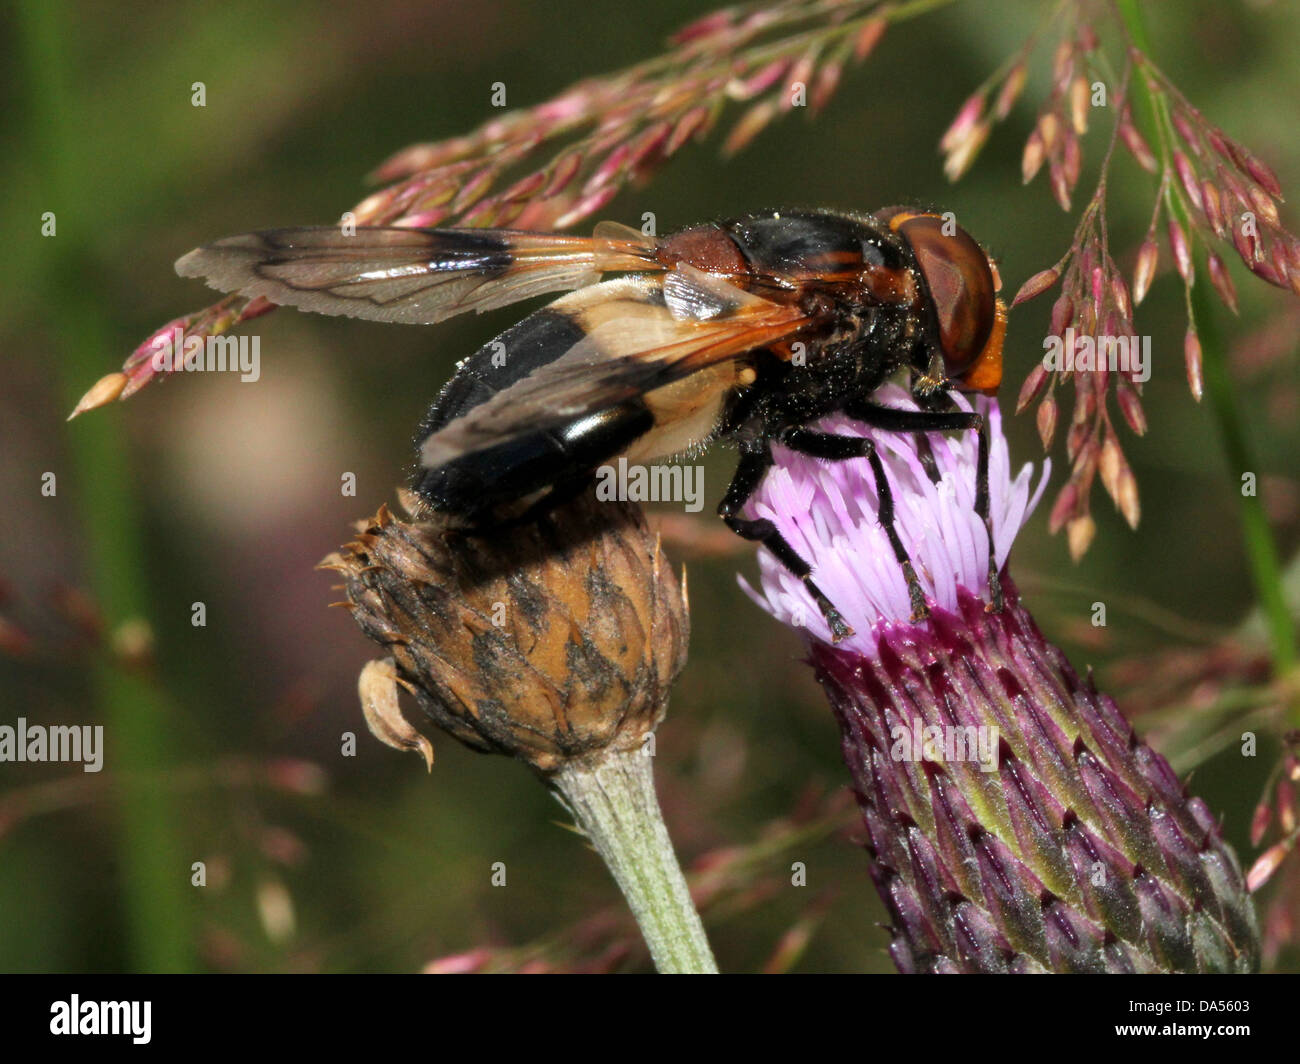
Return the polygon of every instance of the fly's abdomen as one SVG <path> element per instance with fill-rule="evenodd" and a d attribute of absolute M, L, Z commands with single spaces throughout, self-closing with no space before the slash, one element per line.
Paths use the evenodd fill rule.
<path fill-rule="evenodd" d="M 434 509 L 467 515 L 483 514 L 502 504 L 513 502 L 559 484 L 581 479 L 597 466 L 614 458 L 653 428 L 654 417 L 643 399 L 633 399 L 595 414 L 580 417 L 563 426 L 525 434 L 488 448 L 466 454 L 436 468 L 422 470 L 415 489 Z"/>
<path fill-rule="evenodd" d="M 532 314 L 485 345 L 462 363 L 427 412 L 417 431 L 415 442 L 417 450 L 432 433 L 540 367 L 557 359 L 586 336 L 585 330 L 568 314 L 546 308 Z"/>

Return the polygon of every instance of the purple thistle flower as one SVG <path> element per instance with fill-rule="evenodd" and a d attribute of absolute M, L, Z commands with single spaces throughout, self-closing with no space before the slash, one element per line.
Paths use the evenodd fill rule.
<path fill-rule="evenodd" d="M 878 501 L 867 461 L 823 462 L 776 449 L 776 464 L 749 505 L 750 516 L 768 518 L 813 566 L 819 584 L 856 631 L 837 644 L 801 582 L 760 554 L 761 593 L 745 588 L 769 613 L 806 633 L 813 667 L 841 726 L 843 747 L 867 830 L 872 877 L 892 919 L 890 953 L 903 972 L 1251 971 L 1259 958 L 1255 916 L 1235 857 L 1205 803 L 1189 795 L 1164 758 L 1140 741 L 1113 701 L 1077 675 L 1061 652 L 1045 641 L 1003 567 L 1005 609 L 986 611 L 987 538 L 973 507 L 976 434 L 928 435 L 940 479 L 933 484 L 921 463 L 915 435 L 871 431 L 847 418 L 829 418 L 822 430 L 874 436 L 894 492 L 898 529 L 931 604 L 932 617 L 912 623 L 905 583 L 877 519 Z M 989 417 L 992 521 L 998 566 L 1002 569 L 1015 536 L 1046 486 L 1027 465 L 1013 478 L 997 402 L 979 397 L 973 406 Z M 904 390 L 890 387 L 877 396 L 889 405 L 912 406 Z"/>
<path fill-rule="evenodd" d="M 909 627 L 911 611 L 906 582 L 877 518 L 879 499 L 866 461 L 828 462 L 794 453 L 775 445 L 777 461 L 749 505 L 748 516 L 771 519 L 798 553 L 812 562 L 819 584 L 856 632 L 837 645 L 843 650 L 873 656 L 879 633 L 898 621 Z M 934 484 L 919 461 L 916 436 L 902 433 L 875 433 L 847 417 L 832 416 L 816 426 L 822 431 L 875 438 L 893 488 L 897 527 L 930 603 L 951 612 L 957 609 L 959 588 L 978 591 L 987 581 L 987 532 L 975 512 L 977 434 L 927 434 L 942 479 Z M 1046 485 L 1050 462 L 1045 461 L 1043 477 L 1033 486 L 1033 467 L 1026 463 L 1013 480 L 997 402 L 980 395 L 974 407 L 961 395 L 953 396 L 961 410 L 977 409 L 990 417 L 990 502 L 998 568 L 1004 565 L 1016 534 L 1036 505 Z M 762 596 L 741 580 L 751 597 L 777 618 L 829 644 L 830 629 L 802 582 L 767 552 L 759 552 Z M 913 410 L 916 405 L 902 388 L 890 385 L 875 393 L 875 402 Z"/>

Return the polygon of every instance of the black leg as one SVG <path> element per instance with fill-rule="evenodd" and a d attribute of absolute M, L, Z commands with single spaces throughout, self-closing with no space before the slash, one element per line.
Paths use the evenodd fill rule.
<path fill-rule="evenodd" d="M 745 519 L 737 515 L 758 487 L 772 463 L 770 448 L 765 441 L 749 445 L 742 453 L 738 468 L 717 510 L 730 529 L 745 539 L 759 542 L 771 552 L 785 568 L 802 581 L 829 625 L 835 643 L 853 634 L 853 629 L 845 621 L 834 605 L 811 578 L 811 567 L 789 544 L 769 519 Z"/>
<path fill-rule="evenodd" d="M 854 402 L 845 408 L 846 415 L 873 427 L 888 431 L 921 433 L 934 431 L 977 430 L 978 440 L 975 511 L 985 526 L 988 540 L 988 579 L 990 595 L 989 612 L 1002 612 L 1003 596 L 996 562 L 990 508 L 989 477 L 989 455 L 990 443 L 986 419 L 980 413 L 957 410 L 903 410 L 875 405 L 868 402 Z"/>
<path fill-rule="evenodd" d="M 940 484 L 941 476 L 928 436 L 922 434 L 917 437 L 917 446 L 918 458 L 929 480 L 934 484 Z"/>
<path fill-rule="evenodd" d="M 911 620 L 918 621 L 925 619 L 930 613 L 912 563 L 897 531 L 892 493 L 887 476 L 873 441 L 867 438 L 836 435 L 794 427 L 781 434 L 781 442 L 792 450 L 815 457 L 833 460 L 846 460 L 854 458 L 867 458 L 871 466 L 877 489 L 879 504 L 878 520 L 885 532 L 906 580 L 911 608 Z"/>

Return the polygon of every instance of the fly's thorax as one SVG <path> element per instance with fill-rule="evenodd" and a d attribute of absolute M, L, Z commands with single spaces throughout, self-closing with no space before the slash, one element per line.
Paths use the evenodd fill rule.
<path fill-rule="evenodd" d="M 705 272 L 745 279 L 751 274 L 748 260 L 732 236 L 719 225 L 711 223 L 692 227 L 666 237 L 657 252 L 658 261 L 665 266 L 671 268 L 683 263 Z"/>
<path fill-rule="evenodd" d="M 847 279 L 860 273 L 874 246 L 863 239 L 870 236 L 862 223 L 847 216 L 821 211 L 774 211 L 749 216 L 725 223 L 723 227 L 735 242 L 755 273 L 799 279 L 808 278 Z"/>
<path fill-rule="evenodd" d="M 918 364 L 923 369 L 931 346 L 923 317 L 914 306 L 893 304 L 839 305 L 836 311 L 826 316 L 828 326 L 823 335 L 807 342 L 803 361 L 793 359 L 781 387 L 792 399 L 787 405 L 815 416 L 841 408 L 848 400 L 869 394 L 903 368 Z"/>

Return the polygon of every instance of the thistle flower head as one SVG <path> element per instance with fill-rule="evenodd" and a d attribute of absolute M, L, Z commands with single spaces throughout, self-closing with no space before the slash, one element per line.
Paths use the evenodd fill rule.
<path fill-rule="evenodd" d="M 928 437 L 939 482 L 928 477 L 916 436 L 872 433 L 894 498 L 897 528 L 930 600 L 931 618 L 913 623 L 903 576 L 878 521 L 879 501 L 868 462 L 821 463 L 782 451 L 750 513 L 770 519 L 812 566 L 818 583 L 857 631 L 836 645 L 802 584 L 765 559 L 758 602 L 777 617 L 812 634 L 809 660 L 840 724 L 843 750 L 866 827 L 871 875 L 892 919 L 890 953 L 907 972 L 1060 972 L 1249 971 L 1258 963 L 1256 921 L 1239 867 L 1207 806 L 1189 794 L 1163 758 L 1140 740 L 1113 702 L 1076 674 L 1062 653 L 1045 640 L 1003 571 L 1004 609 L 988 613 L 981 598 L 987 576 L 987 536 L 974 511 L 976 434 Z M 989 424 L 991 522 L 999 569 L 1044 486 L 1027 466 L 1013 478 L 996 402 L 977 401 Z M 842 433 L 867 431 L 841 419 L 821 427 Z M 901 390 L 880 397 L 902 405 Z"/>
<path fill-rule="evenodd" d="M 800 555 L 812 563 L 818 583 L 855 631 L 839 644 L 844 650 L 874 656 L 881 632 L 892 625 L 910 623 L 911 608 L 906 582 L 879 520 L 879 497 L 867 459 L 830 462 L 799 455 L 777 447 L 777 463 L 749 504 L 749 516 L 771 520 Z M 887 469 L 896 509 L 896 525 L 930 604 L 951 612 L 957 609 L 959 588 L 978 595 L 987 583 L 988 536 L 975 508 L 978 438 L 975 432 L 919 435 L 873 431 L 850 419 L 834 415 L 817 427 L 841 435 L 872 436 Z M 972 404 L 963 396 L 953 397 L 960 409 L 981 411 L 989 420 L 991 444 L 989 474 L 991 512 L 997 567 L 1003 568 L 1015 537 L 1044 491 L 1049 463 L 1035 485 L 1033 467 L 1027 464 L 1013 474 L 997 401 L 981 396 Z M 776 617 L 822 641 L 831 642 L 831 630 L 802 583 L 768 553 L 760 553 L 761 593 L 745 585 L 752 598 Z M 902 388 L 891 385 L 877 393 L 876 400 L 886 405 L 915 410 L 915 403 Z M 922 463 L 922 448 L 928 444 L 940 475 L 936 484 Z"/>

